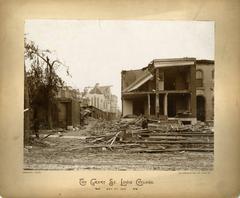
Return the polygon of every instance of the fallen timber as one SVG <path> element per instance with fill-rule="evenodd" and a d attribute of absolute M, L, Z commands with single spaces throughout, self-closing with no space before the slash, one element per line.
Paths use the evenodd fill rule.
<path fill-rule="evenodd" d="M 163 135 L 161 134 L 168 135 L 197 135 L 195 136 L 200 135 L 200 136 L 203 135 L 214 135 L 214 133 L 212 132 L 196 132 L 190 131 L 192 132 L 187 132 L 171 131 L 167 131 L 169 132 L 163 131 L 154 130 L 148 129 L 150 130 L 132 130 L 133 133 L 138 133 L 145 134 L 143 133 L 150 134 L 158 134 Z"/>
<path fill-rule="evenodd" d="M 209 127 L 204 124 L 187 126 L 179 124 L 174 124 L 165 122 L 164 124 L 156 122 L 148 127 L 149 128 L 142 129 L 141 125 L 139 125 L 134 122 L 129 123 L 120 121 L 111 122 L 101 121 L 84 136 L 68 136 L 64 134 L 61 138 L 70 138 L 79 139 L 80 144 L 78 147 L 70 148 L 67 150 L 61 150 L 64 151 L 80 151 L 86 149 L 94 150 L 95 149 L 103 151 L 112 151 L 119 149 L 129 152 L 149 153 L 176 152 L 213 152 L 214 150 L 213 144 L 214 136 L 214 132 L 212 131 L 212 127 Z M 51 134 L 46 135 L 43 139 L 49 137 L 59 137 L 59 135 Z M 138 119 L 137 123 L 140 123 Z M 78 132 L 81 134 L 81 131 Z"/>
<path fill-rule="evenodd" d="M 131 144 L 122 144 L 110 145 L 106 144 L 96 145 L 91 145 L 76 147 L 66 150 L 64 151 L 68 151 L 81 150 L 91 148 L 110 148 L 108 147 L 115 148 L 126 147 L 139 146 L 139 144 L 133 143 Z"/>
<path fill-rule="evenodd" d="M 188 137 L 199 136 L 209 137 L 213 137 L 215 135 L 212 133 L 195 133 L 197 134 L 193 133 L 156 133 L 158 132 L 154 133 L 148 132 L 150 133 L 138 133 L 141 135 L 156 136 L 184 136 Z"/>
<path fill-rule="evenodd" d="M 89 143 L 93 143 L 93 145 L 88 145 L 83 147 L 73 148 L 71 150 L 92 149 L 97 149 L 102 148 L 102 151 L 107 150 L 113 151 L 116 149 L 122 149 L 128 152 L 150 153 L 173 152 L 213 152 L 214 148 L 213 146 L 214 142 L 213 143 L 214 134 L 211 128 L 202 123 L 200 125 L 196 125 L 187 126 L 170 122 L 170 125 L 168 122 L 162 123 L 155 122 L 154 124 L 150 124 L 148 128 L 142 129 L 139 125 L 139 118 L 135 123 L 134 121 L 128 122 L 127 121 L 113 122 L 99 123 L 97 127 L 100 132 L 101 134 L 97 133 L 93 136 L 89 136 L 85 138 L 85 141 Z"/>
<path fill-rule="evenodd" d="M 180 137 L 170 136 L 162 137 L 164 136 L 149 136 L 149 137 L 145 139 L 150 140 L 155 140 L 159 141 L 166 140 L 186 140 L 187 138 Z"/>
<path fill-rule="evenodd" d="M 132 152 L 147 153 L 153 153 L 168 152 L 180 152 L 184 151 L 199 152 L 213 152 L 214 150 L 210 148 L 185 148 L 169 149 L 140 149 L 136 148 L 138 149 L 133 149 L 128 152 Z"/>
<path fill-rule="evenodd" d="M 121 143 L 131 143 L 135 142 L 133 143 L 144 144 L 213 144 L 213 142 L 209 142 L 197 141 L 121 141 Z"/>

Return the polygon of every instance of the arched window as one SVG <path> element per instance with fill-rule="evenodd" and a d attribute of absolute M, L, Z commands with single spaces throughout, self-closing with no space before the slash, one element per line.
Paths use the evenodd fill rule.
<path fill-rule="evenodd" d="M 196 73 L 196 87 L 203 87 L 203 71 L 201 70 L 197 70 Z"/>
<path fill-rule="evenodd" d="M 96 97 L 94 95 L 94 105 L 92 106 L 96 107 Z"/>
<path fill-rule="evenodd" d="M 93 98 L 92 96 L 91 101 L 91 105 L 93 106 L 94 105 Z"/>
<path fill-rule="evenodd" d="M 97 98 L 97 108 L 99 108 L 99 98 Z"/>

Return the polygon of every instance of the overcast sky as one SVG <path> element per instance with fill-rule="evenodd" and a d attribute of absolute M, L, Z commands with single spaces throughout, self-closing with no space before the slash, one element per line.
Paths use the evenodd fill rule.
<path fill-rule="evenodd" d="M 145 66 L 154 59 L 159 58 L 170 58 L 193 57 L 200 59 L 209 59 L 214 60 L 214 23 L 205 21 L 200 22 L 186 21 L 158 21 L 100 20 L 27 20 L 25 23 L 25 32 L 28 38 L 32 40 L 42 49 L 48 49 L 54 52 L 60 60 L 69 66 L 72 78 L 64 76 L 63 71 L 59 71 L 61 75 L 68 85 L 78 88 L 82 91 L 85 86 L 94 86 L 96 82 L 102 85 L 112 85 L 112 93 L 118 96 L 118 103 L 121 108 L 121 70 L 139 69 Z"/>

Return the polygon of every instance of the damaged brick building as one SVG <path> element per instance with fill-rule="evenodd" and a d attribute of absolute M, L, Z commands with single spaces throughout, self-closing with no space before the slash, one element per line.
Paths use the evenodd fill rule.
<path fill-rule="evenodd" d="M 76 127 L 76 126 L 80 125 L 80 106 L 81 100 L 80 91 L 77 89 L 73 89 L 72 87 L 68 86 L 66 87 L 64 87 L 58 91 L 58 93 L 56 97 L 57 105 L 56 109 L 57 108 L 54 118 L 55 126 L 61 127 L 63 128 L 67 128 L 67 126 L 72 126 Z"/>
<path fill-rule="evenodd" d="M 196 60 L 196 85 L 197 105 L 197 119 L 201 121 L 212 121 L 214 118 L 214 61 L 210 60 Z"/>
<path fill-rule="evenodd" d="M 213 72 L 213 68 L 214 62 L 206 60 L 197 60 L 194 58 L 178 58 L 174 59 L 154 59 L 147 67 L 137 70 L 122 71 L 121 76 L 122 110 L 123 117 L 129 114 L 153 116 L 164 119 L 177 117 L 185 123 L 194 123 L 198 120 L 204 121 L 213 119 L 213 79 L 206 81 L 203 77 L 204 70 L 208 72 Z"/>

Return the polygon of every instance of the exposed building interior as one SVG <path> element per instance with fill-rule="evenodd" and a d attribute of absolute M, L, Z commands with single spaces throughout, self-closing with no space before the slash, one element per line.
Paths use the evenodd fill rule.
<path fill-rule="evenodd" d="M 122 104 L 123 116 L 130 114 L 152 116 L 160 118 L 165 118 L 178 117 L 187 122 L 192 122 L 196 121 L 196 77 L 195 79 L 196 71 L 196 58 L 183 58 L 181 59 L 155 59 L 145 68 L 137 70 L 122 71 Z"/>

